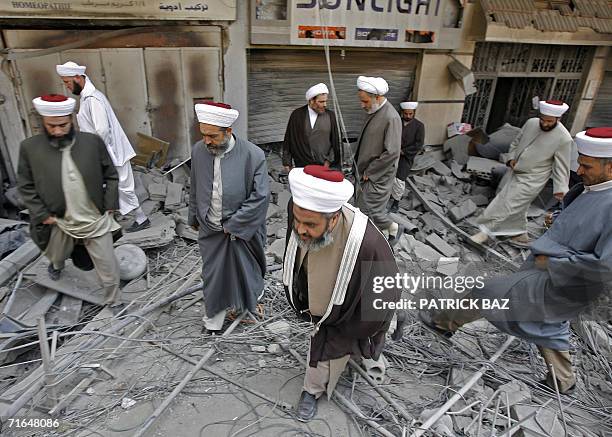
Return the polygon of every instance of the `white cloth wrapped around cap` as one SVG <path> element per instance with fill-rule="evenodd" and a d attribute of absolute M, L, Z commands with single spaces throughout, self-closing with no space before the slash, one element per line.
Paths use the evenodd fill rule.
<path fill-rule="evenodd" d="M 312 99 L 321 94 L 329 94 L 329 92 L 328 88 L 325 83 L 319 83 L 311 87 L 306 91 L 305 96 L 306 100 L 308 101 Z"/>
<path fill-rule="evenodd" d="M 418 102 L 401 102 L 400 104 L 400 108 L 403 110 L 416 110 L 418 106 Z"/>
<path fill-rule="evenodd" d="M 361 90 L 371 94 L 378 95 L 385 95 L 389 91 L 389 87 L 387 81 L 380 77 L 373 77 L 359 76 L 357 80 L 357 87 Z"/>
<path fill-rule="evenodd" d="M 195 111 L 197 116 L 198 122 L 221 127 L 230 127 L 235 122 L 239 115 L 238 111 L 231 108 L 231 106 L 223 103 L 211 102 L 203 102 L 195 105 Z"/>
<path fill-rule="evenodd" d="M 69 61 L 61 65 L 56 65 L 56 71 L 59 76 L 70 77 L 80 75 L 84 75 L 86 70 L 86 66 L 81 66 L 72 61 Z"/>
<path fill-rule="evenodd" d="M 550 101 L 539 101 L 539 111 L 541 115 L 550 116 L 558 118 L 562 117 L 565 112 L 570 108 L 566 103 L 559 101 L 548 100 Z"/>
<path fill-rule="evenodd" d="M 578 133 L 575 138 L 576 145 L 579 153 L 588 156 L 598 158 L 612 158 L 612 127 L 601 127 L 599 128 L 594 128 L 584 131 Z"/>
<path fill-rule="evenodd" d="M 353 185 L 347 180 L 346 180 L 341 172 L 318 165 L 310 165 L 303 168 L 295 168 L 291 170 L 288 177 L 291 192 L 294 204 L 301 208 L 312 211 L 323 213 L 329 213 L 338 211 L 353 195 L 354 189 Z"/>
<path fill-rule="evenodd" d="M 42 116 L 48 116 L 53 117 L 71 115 L 74 110 L 76 102 L 73 98 L 57 94 L 52 94 L 50 95 L 44 95 L 33 99 L 32 102 L 37 112 Z"/>

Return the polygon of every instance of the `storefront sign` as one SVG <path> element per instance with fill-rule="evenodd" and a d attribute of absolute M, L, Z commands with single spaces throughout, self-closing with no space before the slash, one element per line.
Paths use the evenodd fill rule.
<path fill-rule="evenodd" d="M 64 19 L 143 19 L 166 20 L 236 20 L 236 0 L 209 0 L 200 2 L 194 1 L 167 1 L 163 2 L 146 0 L 86 1 L 66 1 L 62 2 L 42 1 L 20 1 L 0 0 L 0 18 L 41 18 Z"/>

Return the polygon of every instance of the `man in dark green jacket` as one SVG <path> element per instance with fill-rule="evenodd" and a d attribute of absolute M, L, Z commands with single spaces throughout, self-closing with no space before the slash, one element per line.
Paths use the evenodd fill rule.
<path fill-rule="evenodd" d="M 41 116 L 45 132 L 27 139 L 21 143 L 18 170 L 18 189 L 30 213 L 31 238 L 50 261 L 48 269 L 51 278 L 57 281 L 66 260 L 71 254 L 76 244 L 84 244 L 106 293 L 105 300 L 108 304 L 119 304 L 119 266 L 113 250 L 112 232 L 121 229 L 111 213 L 118 208 L 118 175 L 102 140 L 97 135 L 75 132 L 72 117 L 76 100 L 60 95 L 46 95 L 33 100 L 34 107 Z"/>

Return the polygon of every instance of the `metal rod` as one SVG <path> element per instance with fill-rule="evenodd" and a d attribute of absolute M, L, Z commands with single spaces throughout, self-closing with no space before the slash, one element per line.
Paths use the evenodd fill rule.
<path fill-rule="evenodd" d="M 119 322 L 102 333 L 107 334 L 112 334 L 120 331 L 133 322 L 144 316 L 185 296 L 201 289 L 204 284 L 200 283 L 191 287 L 187 287 L 191 280 L 196 279 L 193 274 L 189 281 L 184 284 L 185 290 L 180 288 L 173 294 L 159 301 L 146 306 L 133 314 L 127 314 L 124 319 Z M 39 378 L 8 407 L 4 410 L 0 411 L 2 416 L 8 418 L 15 416 L 31 399 L 43 389 L 44 385 L 44 381 Z M 80 354 L 85 350 L 94 349 L 109 337 L 100 335 L 90 341 L 78 350 Z M 61 362 L 56 363 L 56 368 L 70 365 L 72 359 L 78 358 L 77 351 L 65 356 Z"/>
<path fill-rule="evenodd" d="M 48 341 L 44 316 L 40 316 L 37 321 L 37 328 L 44 374 L 44 379 L 46 384 L 49 388 L 51 401 L 53 406 L 57 400 L 56 391 L 54 386 L 53 367 L 53 362 L 51 358 Z"/>
<path fill-rule="evenodd" d="M 132 435 L 135 437 L 140 437 L 147 435 L 147 431 L 157 420 L 166 409 L 197 373 L 213 355 L 215 352 L 215 348 L 210 348 L 208 351 L 192 369 L 175 388 L 159 407 L 153 412 L 141 426 L 139 430 Z M 224 338 L 230 335 L 239 324 L 248 312 L 242 312 L 220 337 Z"/>
<path fill-rule="evenodd" d="M 452 405 L 454 405 L 458 400 L 462 399 L 464 394 L 485 374 L 490 364 L 494 363 L 503 354 L 516 338 L 511 335 L 498 350 L 479 371 L 474 374 L 466 383 L 463 387 L 459 390 L 441 407 L 426 421 L 412 434 L 412 437 L 420 437 L 448 411 Z"/>
<path fill-rule="evenodd" d="M 374 389 L 380 396 L 397 410 L 403 418 L 410 422 L 415 418 L 410 416 L 400 404 L 396 401 L 373 380 L 362 367 L 358 364 L 351 358 L 349 361 L 349 365 L 359 373 Z"/>
<path fill-rule="evenodd" d="M 560 413 L 562 420 L 564 428 L 564 436 L 567 437 L 567 425 L 564 412 L 559 390 L 558 383 L 555 370 L 553 365 L 549 363 L 549 369 L 552 375 L 555 391 L 556 396 L 560 410 Z M 554 421 L 553 424 L 554 427 Z"/>

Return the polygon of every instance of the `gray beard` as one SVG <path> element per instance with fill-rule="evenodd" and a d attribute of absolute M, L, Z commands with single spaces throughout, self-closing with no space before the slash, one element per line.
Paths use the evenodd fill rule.
<path fill-rule="evenodd" d="M 367 111 L 368 114 L 372 114 L 379 110 L 382 105 L 378 104 L 379 103 L 373 102 L 371 107 L 370 110 Z"/>
<path fill-rule="evenodd" d="M 212 147 L 207 145 L 206 146 L 208 150 L 211 154 L 216 156 L 224 154 L 229 147 L 229 137 L 228 135 L 223 143 L 217 146 Z"/>
<path fill-rule="evenodd" d="M 316 252 L 328 246 L 333 243 L 333 237 L 330 230 L 325 232 L 322 236 L 315 240 L 312 240 L 308 242 L 304 242 L 297 234 L 294 230 L 299 248 L 311 252 Z"/>

